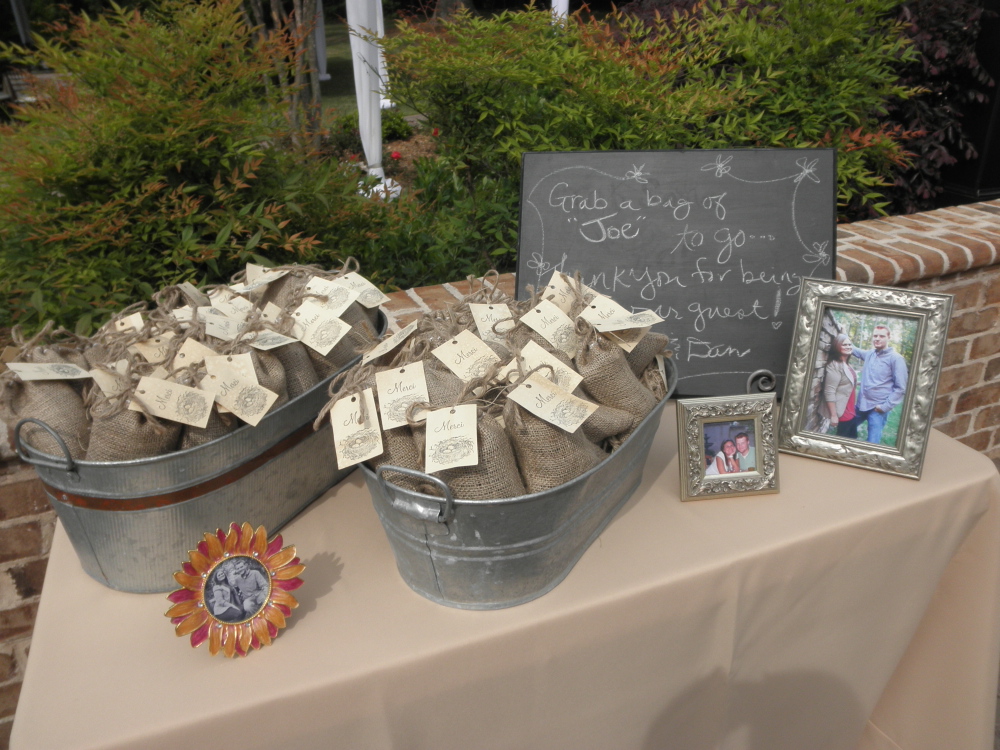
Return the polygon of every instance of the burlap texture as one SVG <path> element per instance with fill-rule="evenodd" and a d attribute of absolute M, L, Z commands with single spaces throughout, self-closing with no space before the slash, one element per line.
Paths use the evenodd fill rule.
<path fill-rule="evenodd" d="M 76 460 L 82 460 L 87 452 L 90 426 L 88 417 L 81 395 L 65 381 L 22 381 L 10 371 L 0 376 L 0 417 L 12 429 L 21 419 L 32 418 L 42 421 L 54 430 L 65 442 L 72 458 Z M 56 441 L 44 429 L 29 423 L 20 431 L 25 443 L 49 455 L 62 456 L 63 452 Z"/>
<path fill-rule="evenodd" d="M 658 402 L 667 396 L 667 386 L 660 373 L 659 369 L 654 361 L 645 369 L 639 380 L 654 394 Z"/>
<path fill-rule="evenodd" d="M 384 449 L 383 454 L 368 461 L 369 467 L 374 470 L 383 465 L 392 465 L 415 470 L 423 471 L 423 458 L 417 447 L 412 430 L 407 424 L 383 432 L 382 437 Z M 417 481 L 407 475 L 389 471 L 385 475 L 387 481 L 406 490 L 419 491 Z"/>
<path fill-rule="evenodd" d="M 580 430 L 570 433 L 532 414 L 509 399 L 504 405 L 503 414 L 506 432 L 514 449 L 521 475 L 529 493 L 544 491 L 563 484 L 581 475 L 601 462 L 608 455 L 588 439 Z"/>
<path fill-rule="evenodd" d="M 591 442 L 600 444 L 605 439 L 630 431 L 635 423 L 634 415 L 629 412 L 609 406 L 599 405 L 597 410 L 580 426 L 583 433 Z"/>
<path fill-rule="evenodd" d="M 652 410 L 658 402 L 656 398 L 638 379 L 629 366 L 622 349 L 612 342 L 588 328 L 584 321 L 578 319 L 578 330 L 584 331 L 581 347 L 574 359 L 577 371 L 583 376 L 582 386 L 592 399 L 601 404 L 629 412 L 634 417 L 633 428 L 639 424 Z"/>
<path fill-rule="evenodd" d="M 99 462 L 122 461 L 153 457 L 174 451 L 179 443 L 183 424 L 167 421 L 155 422 L 143 413 L 123 408 L 104 417 L 94 416 L 86 460 Z"/>
<path fill-rule="evenodd" d="M 288 398 L 292 399 L 312 388 L 319 382 L 319 378 L 313 365 L 306 346 L 300 342 L 293 342 L 268 351 L 276 357 L 284 368 Z"/>
<path fill-rule="evenodd" d="M 654 360 L 655 356 L 666 350 L 670 342 L 669 336 L 652 331 L 648 331 L 631 352 L 627 352 L 625 356 L 632 372 L 639 377 Z"/>
<path fill-rule="evenodd" d="M 352 360 L 369 349 L 377 339 L 376 331 L 366 317 L 362 316 L 351 328 L 351 330 L 324 356 L 307 346 L 307 352 L 320 379 L 324 379 L 339 371 Z"/>
<path fill-rule="evenodd" d="M 289 400 L 286 375 L 283 366 L 277 357 L 271 352 L 249 349 L 258 380 L 260 386 L 278 394 L 278 398 L 270 408 L 269 413 L 274 411 Z"/>
<path fill-rule="evenodd" d="M 200 446 L 222 437 L 232 432 L 240 426 L 241 422 L 232 414 L 221 414 L 213 407 L 206 427 L 202 428 L 190 425 L 184 425 L 178 450 Z"/>

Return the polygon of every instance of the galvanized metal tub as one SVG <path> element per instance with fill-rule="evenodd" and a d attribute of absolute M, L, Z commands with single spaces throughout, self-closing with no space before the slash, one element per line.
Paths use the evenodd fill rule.
<path fill-rule="evenodd" d="M 246 521 L 274 533 L 353 469 L 337 470 L 331 430 L 313 430 L 312 422 L 328 398 L 326 390 L 333 375 L 268 415 L 255 427 L 244 425 L 224 437 L 200 446 L 152 458 L 115 462 L 74 461 L 66 448 L 61 458 L 42 453 L 21 441 L 20 430 L 26 419 L 15 427 L 15 448 L 22 459 L 34 466 L 87 574 L 111 588 L 134 593 L 158 593 L 177 588 L 172 577 L 204 532 Z M 380 334 L 387 324 L 380 311 Z"/>
<path fill-rule="evenodd" d="M 547 491 L 512 498 L 482 501 L 455 499 L 445 483 L 432 475 L 386 465 L 375 471 L 361 465 L 377 513 L 387 535 L 402 578 L 414 591 L 437 603 L 462 609 L 489 610 L 515 606 L 542 596 L 560 583 L 638 487 L 664 405 L 676 386 L 676 370 L 668 359 L 668 394 L 644 420 L 624 444 L 598 466 L 570 482 Z M 405 473 L 436 485 L 442 493 L 440 497 L 407 490 L 386 481 L 385 472 Z"/>

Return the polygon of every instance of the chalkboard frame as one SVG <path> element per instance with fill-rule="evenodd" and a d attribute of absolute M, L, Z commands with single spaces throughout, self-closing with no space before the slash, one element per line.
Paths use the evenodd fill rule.
<path fill-rule="evenodd" d="M 536 151 L 522 154 L 518 257 L 516 267 L 516 297 L 523 300 L 527 294 L 526 287 L 537 282 L 541 269 L 537 265 L 529 277 L 528 271 L 534 246 L 527 244 L 532 240 L 526 231 L 529 203 L 528 198 L 535 185 L 528 185 L 530 171 L 536 178 L 539 170 L 531 168 L 540 158 L 554 161 L 553 173 L 575 167 L 587 167 L 587 158 L 598 157 L 606 161 L 609 157 L 620 159 L 619 165 L 624 175 L 633 179 L 638 164 L 644 168 L 644 157 L 669 158 L 672 155 L 703 156 L 728 173 L 725 166 L 733 156 L 761 155 L 773 165 L 775 156 L 786 157 L 802 169 L 802 174 L 794 175 L 796 184 L 811 171 L 804 162 L 811 162 L 812 167 L 823 160 L 823 175 L 829 175 L 829 199 L 827 202 L 822 195 L 814 211 L 808 214 L 814 222 L 823 223 L 822 247 L 829 245 L 827 266 L 830 280 L 836 279 L 837 161 L 835 148 L 783 149 L 785 148 L 669 149 L 669 150 L 640 150 L 640 151 Z M 794 312 L 797 306 L 797 293 L 782 310 L 784 330 L 769 336 L 776 353 L 755 359 L 760 366 L 750 365 L 740 373 L 743 377 L 737 382 L 736 373 L 709 373 L 707 376 L 691 375 L 683 378 L 684 363 L 679 363 L 683 379 L 690 382 L 678 385 L 678 397 L 720 396 L 744 392 L 765 392 L 775 390 L 781 394 L 791 352 L 791 331 L 795 323 Z M 823 270 L 803 268 L 801 273 L 794 274 L 800 280 L 811 276 L 825 278 Z M 571 256 L 562 270 L 572 273 L 576 269 Z M 829 209 L 829 229 L 827 233 L 824 212 Z M 818 184 L 821 180 L 809 177 Z M 788 356 L 780 354 L 787 349 Z M 549 272 L 542 277 L 547 280 Z M 660 323 L 657 328 L 666 328 Z"/>

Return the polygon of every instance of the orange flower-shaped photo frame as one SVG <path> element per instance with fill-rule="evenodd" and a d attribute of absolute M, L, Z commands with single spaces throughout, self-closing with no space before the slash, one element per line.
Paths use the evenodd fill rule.
<path fill-rule="evenodd" d="M 290 592 L 303 585 L 299 576 L 305 568 L 297 556 L 295 546 L 282 547 L 282 536 L 278 535 L 268 543 L 266 531 L 262 525 L 255 530 L 247 522 L 240 526 L 233 522 L 227 534 L 220 529 L 213 533 L 208 532 L 173 578 L 183 587 L 167 595 L 172 604 L 165 614 L 175 626 L 177 637 L 189 635 L 192 648 L 208 641 L 212 656 L 221 651 L 228 657 L 246 656 L 250 651 L 270 644 L 298 604 Z"/>

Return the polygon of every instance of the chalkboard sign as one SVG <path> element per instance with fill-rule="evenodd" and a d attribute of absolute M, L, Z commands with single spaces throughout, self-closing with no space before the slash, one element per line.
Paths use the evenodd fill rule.
<path fill-rule="evenodd" d="M 568 273 L 581 270 L 584 283 L 634 311 L 651 309 L 665 320 L 655 327 L 670 336 L 679 371 L 678 396 L 745 394 L 750 376 L 763 370 L 773 373 L 778 393 L 782 390 L 802 276 L 833 278 L 835 263 L 835 151 L 830 149 L 719 150 L 527 153 L 523 156 L 517 295 L 524 299 L 527 285 L 542 286 L 556 269 Z M 767 388 L 766 377 L 754 389 Z"/>

